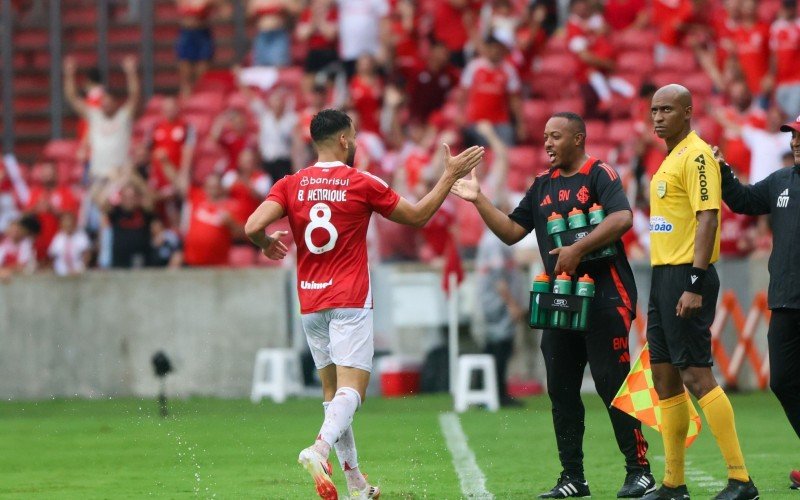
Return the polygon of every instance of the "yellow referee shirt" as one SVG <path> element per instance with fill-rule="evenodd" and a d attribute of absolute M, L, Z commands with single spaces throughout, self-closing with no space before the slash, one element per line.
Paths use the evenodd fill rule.
<path fill-rule="evenodd" d="M 719 226 L 721 202 L 721 181 L 719 165 L 714 158 L 711 147 L 693 131 L 674 148 L 665 159 L 651 181 L 650 190 L 650 241 L 652 265 L 669 265 L 692 264 L 694 259 L 695 235 L 697 227 L 696 212 L 706 210 L 717 210 L 718 225 L 710 263 L 716 262 L 719 258 L 720 236 Z"/>

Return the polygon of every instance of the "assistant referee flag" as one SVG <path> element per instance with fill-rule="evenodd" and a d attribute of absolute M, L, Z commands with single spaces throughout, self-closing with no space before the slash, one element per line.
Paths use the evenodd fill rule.
<path fill-rule="evenodd" d="M 611 404 L 611 405 L 641 421 L 655 430 L 661 433 L 661 413 L 658 396 L 654 387 L 650 363 L 649 347 L 646 343 L 639 357 L 633 365 L 629 374 Z M 693 404 L 689 403 L 690 424 L 686 440 L 686 448 L 690 446 L 699 434 L 701 427 L 701 419 Z"/>

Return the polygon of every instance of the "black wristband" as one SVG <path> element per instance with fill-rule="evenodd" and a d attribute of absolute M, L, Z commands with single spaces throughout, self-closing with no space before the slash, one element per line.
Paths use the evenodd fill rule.
<path fill-rule="evenodd" d="M 707 271 L 703 269 L 695 267 L 692 267 L 687 279 L 685 291 L 697 294 L 702 294 L 703 286 Z"/>

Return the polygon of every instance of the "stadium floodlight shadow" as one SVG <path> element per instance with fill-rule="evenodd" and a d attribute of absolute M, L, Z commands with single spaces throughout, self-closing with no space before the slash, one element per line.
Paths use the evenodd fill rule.
<path fill-rule="evenodd" d="M 155 374 L 159 379 L 160 383 L 160 390 L 158 398 L 159 410 L 161 416 L 164 417 L 168 416 L 168 411 L 166 393 L 166 375 L 174 370 L 169 359 L 163 351 L 157 351 L 152 358 L 152 363 Z"/>

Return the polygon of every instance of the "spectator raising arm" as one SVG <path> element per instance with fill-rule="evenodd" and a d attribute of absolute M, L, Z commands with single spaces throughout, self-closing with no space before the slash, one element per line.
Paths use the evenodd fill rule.
<path fill-rule="evenodd" d="M 64 74 L 64 93 L 67 101 L 76 113 L 85 118 L 87 111 L 87 107 L 83 99 L 79 96 L 76 81 L 76 72 L 77 68 L 75 60 L 71 55 L 64 58 L 63 66 Z"/>

